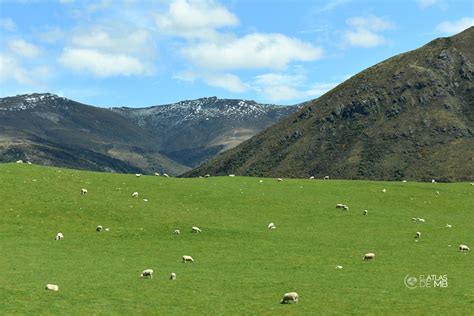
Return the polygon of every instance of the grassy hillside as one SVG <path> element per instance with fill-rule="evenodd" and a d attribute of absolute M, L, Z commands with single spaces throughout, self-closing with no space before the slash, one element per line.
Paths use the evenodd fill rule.
<path fill-rule="evenodd" d="M 235 314 L 280 315 L 361 313 L 368 314 L 470 314 L 474 308 L 474 253 L 461 254 L 456 247 L 463 242 L 474 249 L 474 187 L 466 183 L 446 184 L 354 181 L 286 180 L 279 182 L 273 179 L 219 177 L 206 179 L 182 179 L 98 173 L 4 163 L 0 168 L 0 250 L 0 314 L 95 314 L 99 315 L 122 314 L 174 315 L 193 314 Z M 448 275 L 448 288 L 408 288 L 404 284 L 405 275 Z M 279 305 L 282 293 L 296 291 L 301 295 L 299 304 Z M 153 280 L 139 279 L 139 273 L 146 268 L 155 269 Z M 45 283 L 59 284 L 59 292 L 44 291 Z M 195 263 L 181 264 L 181 255 L 193 255 Z M 364 262 L 361 257 L 368 252 L 376 253 L 375 261 Z M 351 208 L 347 213 L 334 208 L 336 203 L 346 203 Z M 108 232 L 94 232 L 97 224 L 111 228 Z M 190 234 L 190 227 L 196 225 L 204 231 L 200 234 Z M 52 240 L 59 230 L 66 236 L 62 241 Z M 411 217 L 423 217 L 426 223 L 411 223 Z M 419 243 L 414 240 L 415 231 L 423 232 Z M 278 228 L 272 231 L 265 227 L 273 221 Z M 172 271 L 177 274 L 177 281 L 167 279 Z M 88 188 L 89 194 L 81 197 L 80 188 Z M 135 190 L 141 194 L 137 200 L 130 196 Z M 181 229 L 181 236 L 172 235 L 173 229 Z M 361 215 L 364 209 L 368 210 L 368 216 Z"/>

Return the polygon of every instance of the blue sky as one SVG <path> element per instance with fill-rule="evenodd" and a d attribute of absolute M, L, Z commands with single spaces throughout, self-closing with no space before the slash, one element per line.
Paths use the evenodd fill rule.
<path fill-rule="evenodd" d="M 232 0 L 228 1 L 206 0 L 56 0 L 0 0 L 0 97 L 33 92 L 50 92 L 88 104 L 99 106 L 149 106 L 208 96 L 249 99 L 265 103 L 294 104 L 315 98 L 365 68 L 394 55 L 417 48 L 437 37 L 450 36 L 474 24 L 474 0 L 389 0 L 385 1 L 333 0 L 320 1 L 298 0 Z"/>

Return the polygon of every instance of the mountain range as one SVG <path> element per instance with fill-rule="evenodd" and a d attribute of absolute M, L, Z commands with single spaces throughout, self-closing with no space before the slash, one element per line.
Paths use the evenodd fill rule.
<path fill-rule="evenodd" d="M 418 49 L 389 58 L 355 75 L 318 99 L 309 102 L 298 111 L 248 140 L 189 172 L 185 176 L 237 174 L 241 175 L 275 177 L 325 177 L 353 179 L 395 180 L 404 179 L 424 181 L 434 179 L 441 181 L 472 181 L 474 177 L 474 26 L 454 36 L 437 39 Z"/>
<path fill-rule="evenodd" d="M 253 101 L 210 98 L 184 101 L 173 104 L 143 108 L 103 108 L 86 105 L 50 93 L 37 93 L 0 98 L 0 161 L 28 160 L 39 164 L 102 171 L 151 173 L 156 171 L 173 175 L 178 175 L 196 166 L 226 149 L 233 147 L 284 117 L 297 110 L 298 106 L 283 106 L 260 104 Z"/>

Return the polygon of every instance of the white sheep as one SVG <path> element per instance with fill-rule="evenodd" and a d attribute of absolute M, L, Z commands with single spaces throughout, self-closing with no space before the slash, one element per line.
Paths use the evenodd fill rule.
<path fill-rule="evenodd" d="M 208 178 L 212 176 L 210 174 L 206 174 L 205 173 L 204 178 Z"/>
<path fill-rule="evenodd" d="M 21 164 L 23 163 L 23 160 L 17 160 L 16 163 Z"/>
<path fill-rule="evenodd" d="M 156 176 L 160 176 L 160 173 L 156 172 L 153 174 Z"/>
<path fill-rule="evenodd" d="M 284 293 L 283 297 L 280 302 L 282 304 L 286 304 L 292 301 L 296 303 L 298 303 L 298 294 L 295 292 Z"/>
<path fill-rule="evenodd" d="M 229 177 L 235 177 L 235 174 L 229 174 Z"/>
<path fill-rule="evenodd" d="M 169 178 L 169 175 L 165 173 L 163 173 L 163 176 L 167 178 Z"/>
<path fill-rule="evenodd" d="M 151 269 L 146 269 L 140 274 L 140 278 L 148 278 L 148 277 L 152 279 L 153 277 L 153 273 L 155 272 Z"/>
<path fill-rule="evenodd" d="M 172 280 L 176 280 L 176 273 L 172 272 L 170 275 L 170 279 Z"/>
<path fill-rule="evenodd" d="M 58 291 L 59 289 L 58 285 L 50 284 L 46 284 L 45 289 L 51 291 Z"/>
<path fill-rule="evenodd" d="M 276 229 L 276 227 L 274 223 L 272 222 L 273 223 L 269 223 L 267 227 L 269 228 L 267 229 Z"/>
<path fill-rule="evenodd" d="M 459 245 L 459 250 L 462 252 L 466 252 L 470 251 L 470 248 L 466 245 L 463 244 Z"/>
<path fill-rule="evenodd" d="M 193 226 L 192 229 L 192 233 L 201 233 L 202 231 L 199 227 Z"/>
<path fill-rule="evenodd" d="M 416 222 L 417 220 L 417 218 L 411 218 L 412 223 L 413 222 Z"/>
<path fill-rule="evenodd" d="M 54 239 L 55 240 L 62 240 L 64 239 L 64 235 L 60 232 L 58 232 Z"/>
<path fill-rule="evenodd" d="M 375 254 L 373 253 L 366 253 L 363 258 L 363 260 L 371 260 L 375 258 Z"/>
<path fill-rule="evenodd" d="M 278 182 L 282 182 L 284 180 L 282 178 L 278 178 L 277 180 Z"/>
<path fill-rule="evenodd" d="M 381 190 L 383 191 L 381 192 L 386 193 L 386 189 L 385 188 Z"/>
<path fill-rule="evenodd" d="M 311 180 L 316 178 L 314 176 L 310 176 L 309 179 Z"/>
<path fill-rule="evenodd" d="M 141 177 L 143 175 L 139 173 L 138 173 L 134 175 L 137 177 Z"/>
<path fill-rule="evenodd" d="M 139 195 L 139 193 L 137 192 L 133 192 L 132 195 L 132 197 L 137 198 Z"/>
<path fill-rule="evenodd" d="M 103 230 L 103 226 L 102 225 L 98 225 L 96 228 L 97 233 L 98 232 L 101 232 Z"/>
<path fill-rule="evenodd" d="M 431 183 L 436 183 L 436 181 L 437 180 L 433 179 L 432 178 Z"/>
<path fill-rule="evenodd" d="M 180 230 L 174 230 L 173 234 L 178 235 L 180 235 Z"/>
<path fill-rule="evenodd" d="M 418 239 L 421 237 L 421 232 L 416 232 L 415 238 Z"/>
<path fill-rule="evenodd" d="M 349 209 L 349 207 L 347 205 L 343 204 L 336 204 L 336 208 L 340 208 L 346 211 L 350 210 Z"/>
<path fill-rule="evenodd" d="M 86 195 L 88 192 L 88 190 L 84 188 L 81 189 L 81 194 L 84 195 Z"/>
<path fill-rule="evenodd" d="M 418 218 L 417 219 L 419 222 L 423 222 L 424 224 L 425 221 L 426 220 L 422 218 Z"/>
<path fill-rule="evenodd" d="M 446 225 L 447 228 L 451 228 L 453 226 L 449 224 L 446 224 Z"/>
<path fill-rule="evenodd" d="M 194 264 L 194 260 L 191 256 L 185 255 L 183 255 L 182 258 L 182 262 L 184 263 L 189 262 L 193 262 Z"/>
<path fill-rule="evenodd" d="M 331 179 L 330 178 L 329 176 L 326 176 L 322 179 L 327 180 Z"/>
<path fill-rule="evenodd" d="M 344 266 L 338 265 L 334 268 L 339 269 L 343 269 L 343 267 Z"/>
<path fill-rule="evenodd" d="M 364 210 L 363 213 L 363 215 L 367 215 L 368 214 L 368 210 Z"/>

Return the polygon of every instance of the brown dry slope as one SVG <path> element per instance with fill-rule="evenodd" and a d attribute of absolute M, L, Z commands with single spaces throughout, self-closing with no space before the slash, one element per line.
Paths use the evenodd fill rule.
<path fill-rule="evenodd" d="M 195 176 L 208 173 L 218 175 L 233 173 L 241 175 L 300 177 L 329 175 L 334 178 L 394 180 L 398 179 L 421 180 L 437 179 L 441 181 L 462 181 L 474 179 L 474 26 L 454 36 L 437 39 L 418 49 L 391 58 L 361 72 L 307 105 L 299 111 L 236 147 L 224 153 L 198 168 L 188 172 L 184 176 Z"/>

